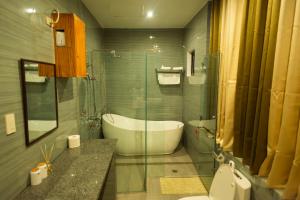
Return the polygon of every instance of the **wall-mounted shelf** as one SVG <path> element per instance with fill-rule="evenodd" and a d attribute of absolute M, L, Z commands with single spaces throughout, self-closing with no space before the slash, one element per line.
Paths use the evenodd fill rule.
<path fill-rule="evenodd" d="M 171 70 L 156 69 L 156 73 L 172 73 L 179 74 L 177 73 L 184 74 L 184 70 L 175 70 L 169 69 Z"/>
<path fill-rule="evenodd" d="M 159 85 L 180 85 L 183 79 L 184 71 L 185 70 L 175 70 L 171 69 L 169 70 L 159 69 L 154 70 L 156 71 L 157 80 Z"/>

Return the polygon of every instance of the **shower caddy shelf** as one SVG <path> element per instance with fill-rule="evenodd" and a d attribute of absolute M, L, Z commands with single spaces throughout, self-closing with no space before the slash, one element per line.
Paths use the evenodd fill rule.
<path fill-rule="evenodd" d="M 157 81 L 159 85 L 167 86 L 170 85 L 168 86 L 174 85 L 172 86 L 177 85 L 181 85 L 182 82 L 184 77 L 184 71 L 183 69 L 177 70 L 170 69 L 164 70 L 166 69 L 159 69 L 157 68 L 155 69 Z M 180 82 L 177 84 L 161 84 L 159 80 L 159 74 L 180 74 Z"/>

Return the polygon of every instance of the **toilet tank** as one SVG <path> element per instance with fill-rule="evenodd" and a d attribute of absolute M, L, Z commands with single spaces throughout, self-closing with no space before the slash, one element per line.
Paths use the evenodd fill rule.
<path fill-rule="evenodd" d="M 235 199 L 236 200 L 250 200 L 251 188 L 251 184 L 247 178 L 240 172 L 238 170 L 234 170 L 234 176 L 236 184 Z"/>

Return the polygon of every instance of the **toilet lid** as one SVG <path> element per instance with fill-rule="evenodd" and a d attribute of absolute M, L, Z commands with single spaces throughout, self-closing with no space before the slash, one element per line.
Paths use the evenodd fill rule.
<path fill-rule="evenodd" d="M 224 164 L 220 166 L 215 175 L 210 189 L 209 198 L 211 200 L 234 200 L 235 190 L 235 181 L 234 176 L 232 172 L 232 169 L 227 165 Z"/>

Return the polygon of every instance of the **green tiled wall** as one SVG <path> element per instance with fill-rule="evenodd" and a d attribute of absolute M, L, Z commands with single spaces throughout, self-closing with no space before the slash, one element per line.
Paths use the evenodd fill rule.
<path fill-rule="evenodd" d="M 183 66 L 183 55 L 182 51 L 183 37 L 184 29 L 140 30 L 110 29 L 105 29 L 104 34 L 104 43 L 105 49 L 116 50 L 116 53 L 122 57 L 114 58 L 107 51 L 105 66 L 106 88 L 106 101 L 111 112 L 130 117 L 141 119 L 145 119 L 145 103 L 144 101 L 146 89 L 147 89 L 147 116 L 148 120 L 182 120 L 182 86 L 159 86 L 156 79 L 155 69 L 162 65 L 169 66 Z M 160 52 L 152 52 L 153 45 L 158 45 Z M 155 36 L 151 40 L 149 36 Z"/>
<path fill-rule="evenodd" d="M 199 77 L 205 79 L 206 77 L 206 72 L 201 71 L 202 64 L 205 60 L 208 54 L 208 45 L 207 41 L 209 32 L 208 21 L 209 16 L 208 5 L 206 4 L 192 20 L 186 27 L 184 38 L 184 44 L 186 51 L 190 51 L 195 50 L 195 77 Z M 184 119 L 188 118 L 195 119 L 199 119 L 200 115 L 205 119 L 207 115 L 206 89 L 207 85 L 205 81 L 199 84 L 195 84 L 191 83 L 193 77 L 187 77 L 184 86 Z M 186 60 L 186 53 L 184 53 L 185 58 Z"/>
<path fill-rule="evenodd" d="M 29 183 L 29 171 L 38 162 L 43 160 L 40 151 L 40 146 L 44 143 L 50 144 L 55 143 L 55 151 L 53 157 L 54 159 L 66 148 L 68 135 L 79 133 L 78 120 L 78 114 L 79 97 L 84 94 L 77 92 L 81 81 L 77 79 L 57 79 L 59 106 L 58 104 L 59 124 L 59 128 L 54 132 L 39 142 L 27 148 L 25 142 L 23 119 L 22 98 L 21 94 L 19 70 L 19 59 L 23 58 L 54 63 L 54 52 L 52 35 L 52 31 L 45 23 L 45 17 L 51 13 L 52 9 L 57 8 L 62 12 L 74 12 L 85 21 L 87 29 L 87 47 L 88 51 L 95 49 L 101 48 L 101 30 L 98 24 L 84 6 L 79 0 L 54 0 L 44 1 L 12 0 L 8 1 L 0 0 L 0 84 L 2 87 L 0 89 L 0 155 L 0 199 L 11 199 L 26 187 Z M 7 113 L 15 113 L 17 133 L 7 136 L 5 133 L 5 125 L 3 116 Z M 37 13 L 33 14 L 25 13 L 25 8 L 36 8 Z"/>

